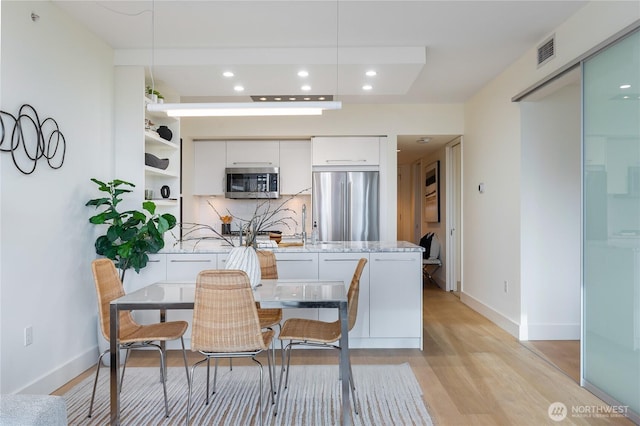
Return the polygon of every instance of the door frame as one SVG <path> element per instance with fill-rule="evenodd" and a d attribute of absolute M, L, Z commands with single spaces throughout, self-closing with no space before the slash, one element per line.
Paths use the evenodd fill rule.
<path fill-rule="evenodd" d="M 413 179 L 412 208 L 412 213 L 413 219 L 412 223 L 413 227 L 412 232 L 414 244 L 418 244 L 422 235 L 422 191 L 422 161 L 420 160 L 411 164 L 411 171 Z"/>
<path fill-rule="evenodd" d="M 445 150 L 446 174 L 446 224 L 445 228 L 446 236 L 445 285 L 446 291 L 456 291 L 462 293 L 463 287 L 463 224 L 462 220 L 463 210 L 463 184 L 462 186 L 464 168 L 463 167 L 463 135 L 446 145 Z M 456 167 L 454 167 L 455 156 L 452 151 L 456 145 L 460 145 L 460 150 L 459 179 L 456 178 L 455 173 Z M 460 205 L 456 207 L 455 198 L 456 188 L 460 193 Z M 456 264 L 460 264 L 459 276 L 456 276 Z M 460 222 L 456 228 L 456 214 L 459 214 Z M 459 246 L 455 242 L 455 236 L 458 236 Z M 460 281 L 460 288 L 457 288 L 456 281 Z"/>

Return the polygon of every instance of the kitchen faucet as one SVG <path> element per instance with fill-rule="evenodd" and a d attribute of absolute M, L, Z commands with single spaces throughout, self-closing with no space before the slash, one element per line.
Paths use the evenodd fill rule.
<path fill-rule="evenodd" d="M 306 245 L 307 234 L 306 233 L 306 204 L 303 204 L 302 209 L 302 234 L 301 232 L 302 237 L 302 241 L 303 245 Z"/>

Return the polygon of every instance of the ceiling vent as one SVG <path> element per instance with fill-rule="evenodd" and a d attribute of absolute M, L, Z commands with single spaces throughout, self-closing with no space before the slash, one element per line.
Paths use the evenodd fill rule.
<path fill-rule="evenodd" d="M 537 66 L 540 67 L 555 57 L 555 35 L 552 36 L 539 45 L 537 49 Z"/>

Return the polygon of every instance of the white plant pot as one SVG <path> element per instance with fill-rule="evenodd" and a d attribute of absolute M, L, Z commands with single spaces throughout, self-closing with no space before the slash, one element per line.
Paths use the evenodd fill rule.
<path fill-rule="evenodd" d="M 256 250 L 252 247 L 235 247 L 230 251 L 228 259 L 227 258 L 225 269 L 241 270 L 247 273 L 252 287 L 254 288 L 261 282 L 261 272 L 259 259 Z"/>

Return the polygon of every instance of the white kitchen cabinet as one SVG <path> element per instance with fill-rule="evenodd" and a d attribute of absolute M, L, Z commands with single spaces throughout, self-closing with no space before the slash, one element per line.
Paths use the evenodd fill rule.
<path fill-rule="evenodd" d="M 237 141 L 227 141 L 226 148 L 226 167 L 279 167 L 279 141 L 267 140 L 239 140 Z"/>
<path fill-rule="evenodd" d="M 217 269 L 217 254 L 213 253 L 181 253 L 177 254 L 167 254 L 167 271 L 166 280 L 189 280 L 194 282 L 199 272 L 203 270 L 212 269 Z"/>
<path fill-rule="evenodd" d="M 370 278 L 369 300 L 370 304 L 370 338 L 420 339 L 422 330 L 422 291 L 421 268 L 421 252 L 379 252 L 370 254 L 369 274 Z"/>
<path fill-rule="evenodd" d="M 311 194 L 311 142 L 308 140 L 293 140 L 289 141 L 280 141 L 280 194 L 296 194 L 300 193 L 307 194 Z"/>
<path fill-rule="evenodd" d="M 319 279 L 324 280 L 340 280 L 344 281 L 347 292 L 359 260 L 364 257 L 369 260 L 369 253 L 319 253 Z M 349 338 L 364 338 L 369 337 L 369 263 L 367 263 L 363 271 L 360 279 L 358 309 L 358 313 L 355 326 L 349 333 Z M 331 322 L 338 320 L 338 314 L 336 309 L 319 309 L 319 320 Z"/>
<path fill-rule="evenodd" d="M 194 144 L 194 182 L 193 195 L 224 195 L 225 191 L 226 142 L 227 141 L 195 141 Z"/>
<path fill-rule="evenodd" d="M 318 253 L 302 253 L 298 252 L 294 253 L 275 252 L 278 275 L 279 279 L 318 279 Z M 283 321 L 289 318 L 305 318 L 317 320 L 319 318 L 318 313 L 318 309 L 283 309 Z"/>
<path fill-rule="evenodd" d="M 312 151 L 312 166 L 376 166 L 380 164 L 380 140 L 376 135 L 371 137 L 315 137 L 311 139 Z"/>

